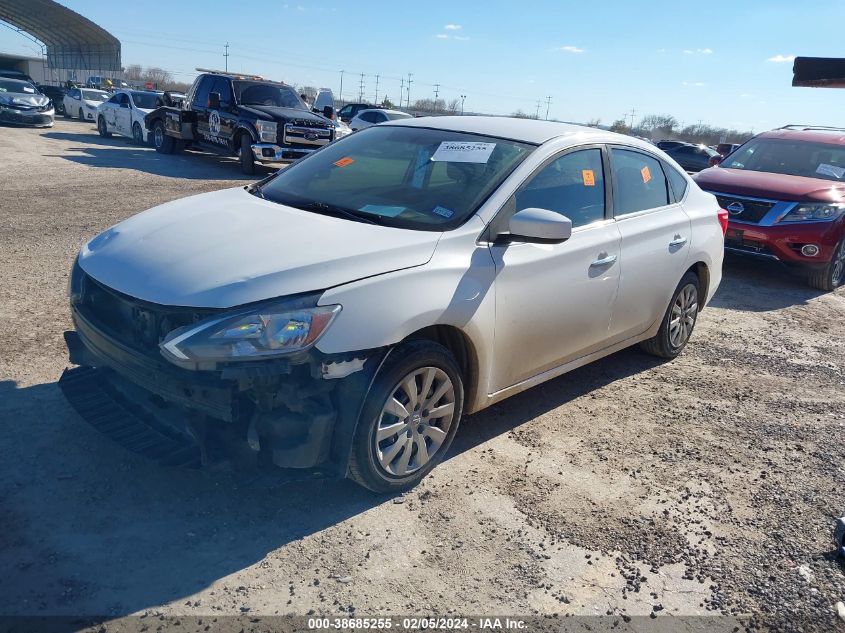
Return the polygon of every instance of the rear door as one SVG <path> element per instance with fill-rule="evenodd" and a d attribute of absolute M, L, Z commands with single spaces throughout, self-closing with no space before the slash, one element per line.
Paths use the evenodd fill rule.
<path fill-rule="evenodd" d="M 610 151 L 614 214 L 621 237 L 622 265 L 619 293 L 611 325 L 614 343 L 643 333 L 658 319 L 662 318 L 671 296 L 687 267 L 690 247 L 690 221 L 669 186 L 662 161 L 653 155 L 637 149 L 623 146 L 611 146 Z"/>

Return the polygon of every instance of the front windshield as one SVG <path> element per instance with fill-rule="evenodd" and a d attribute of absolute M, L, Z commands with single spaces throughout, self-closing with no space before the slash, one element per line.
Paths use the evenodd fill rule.
<path fill-rule="evenodd" d="M 103 102 L 107 100 L 109 96 L 108 93 L 100 91 L 94 90 L 83 90 L 81 91 L 82 95 L 82 99 L 86 100 L 95 101 L 101 101 Z"/>
<path fill-rule="evenodd" d="M 798 140 L 763 138 L 759 138 L 748 142 L 727 157 L 721 166 L 726 168 L 765 172 L 807 177 L 841 182 L 845 181 L 845 146 Z"/>
<path fill-rule="evenodd" d="M 301 109 L 305 110 L 309 109 L 303 103 L 298 96 L 290 87 L 250 81 L 234 81 L 233 83 L 237 102 L 242 105 L 258 105 Z"/>
<path fill-rule="evenodd" d="M 535 147 L 528 144 L 471 134 L 413 127 L 373 126 L 326 146 L 314 154 L 282 171 L 261 189 L 260 195 L 280 203 L 317 212 L 351 213 L 365 221 L 418 230 L 441 231 L 456 227 L 468 218 Z"/>
<path fill-rule="evenodd" d="M 39 94 L 39 92 L 34 85 L 27 82 L 7 80 L 0 79 L 0 93 L 12 93 L 35 94 Z"/>
<path fill-rule="evenodd" d="M 155 93 L 145 92 L 132 92 L 132 98 L 134 103 L 137 108 L 146 109 L 155 109 L 157 106 L 157 99 L 161 99 L 161 95 Z"/>

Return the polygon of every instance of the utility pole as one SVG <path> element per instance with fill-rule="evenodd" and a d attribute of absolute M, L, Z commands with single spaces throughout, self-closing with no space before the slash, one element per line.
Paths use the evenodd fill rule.
<path fill-rule="evenodd" d="M 229 47 L 229 43 L 227 42 L 224 47 L 224 49 L 225 71 L 228 72 L 228 59 L 229 55 L 228 51 Z"/>
<path fill-rule="evenodd" d="M 536 105 L 535 119 L 539 119 L 539 113 L 541 104 L 541 100 L 539 99 L 538 98 Z"/>
<path fill-rule="evenodd" d="M 378 92 L 379 78 L 379 74 L 376 74 L 375 78 L 376 80 L 375 91 L 375 95 L 374 104 L 378 106 Z"/>
<path fill-rule="evenodd" d="M 435 84 L 435 96 L 434 94 L 435 100 L 435 104 L 436 106 L 436 102 L 439 96 L 439 90 L 440 84 Z"/>
<path fill-rule="evenodd" d="M 633 107 L 630 113 L 626 114 L 626 119 L 628 115 L 629 116 L 631 117 L 631 122 L 629 127 L 633 130 L 634 123 L 634 119 L 636 112 L 636 111 Z"/>
<path fill-rule="evenodd" d="M 400 79 L 400 97 L 398 107 L 401 108 L 402 106 L 403 101 L 404 97 L 404 77 L 403 77 L 401 78 Z"/>
<path fill-rule="evenodd" d="M 410 99 L 412 79 L 413 73 L 408 72 L 408 76 L 407 97 L 407 106 L 410 110 L 410 103 L 411 103 Z"/>
<path fill-rule="evenodd" d="M 547 107 L 545 120 L 548 120 L 550 105 L 552 97 L 550 96 L 548 96 L 546 100 Z"/>
<path fill-rule="evenodd" d="M 359 90 L 359 101 L 363 101 L 364 89 L 364 74 L 363 71 L 360 75 Z"/>
<path fill-rule="evenodd" d="M 340 74 L 340 87 L 338 99 L 340 100 L 341 104 L 342 106 L 343 104 L 342 94 L 343 86 L 343 76 L 345 71 L 341 69 Z"/>
<path fill-rule="evenodd" d="M 461 101 L 461 114 L 463 117 L 464 113 L 464 104 L 466 97 L 466 95 L 460 95 Z"/>

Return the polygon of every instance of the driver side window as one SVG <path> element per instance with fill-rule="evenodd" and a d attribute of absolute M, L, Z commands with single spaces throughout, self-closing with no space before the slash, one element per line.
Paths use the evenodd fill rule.
<path fill-rule="evenodd" d="M 515 196 L 515 212 L 532 207 L 554 211 L 569 218 L 575 228 L 605 219 L 605 189 L 601 150 L 597 148 L 577 151 L 566 154 L 546 165 L 521 187 Z"/>

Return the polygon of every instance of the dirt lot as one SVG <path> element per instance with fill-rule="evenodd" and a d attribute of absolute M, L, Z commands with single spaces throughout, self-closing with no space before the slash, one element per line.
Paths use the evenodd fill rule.
<path fill-rule="evenodd" d="M 170 614 L 460 614 L 752 614 L 754 623 L 775 623 L 780 628 L 830 630 L 840 624 L 834 605 L 845 598 L 845 568 L 830 556 L 832 520 L 845 512 L 845 394 L 844 291 L 822 296 L 779 268 L 728 260 L 722 287 L 700 319 L 691 344 L 679 359 L 666 364 L 629 349 L 465 419 L 448 459 L 414 491 L 398 499 L 376 497 L 344 481 L 255 488 L 223 475 L 164 470 L 117 448 L 82 421 L 66 403 L 55 384 L 67 362 L 61 333 L 69 327 L 65 293 L 71 260 L 84 240 L 129 215 L 170 199 L 244 183 L 235 164 L 208 155 L 163 156 L 119 138 L 99 139 L 90 123 L 59 121 L 52 130 L 0 129 L 0 478 L 0 614 L 122 614 L 152 612 Z"/>

